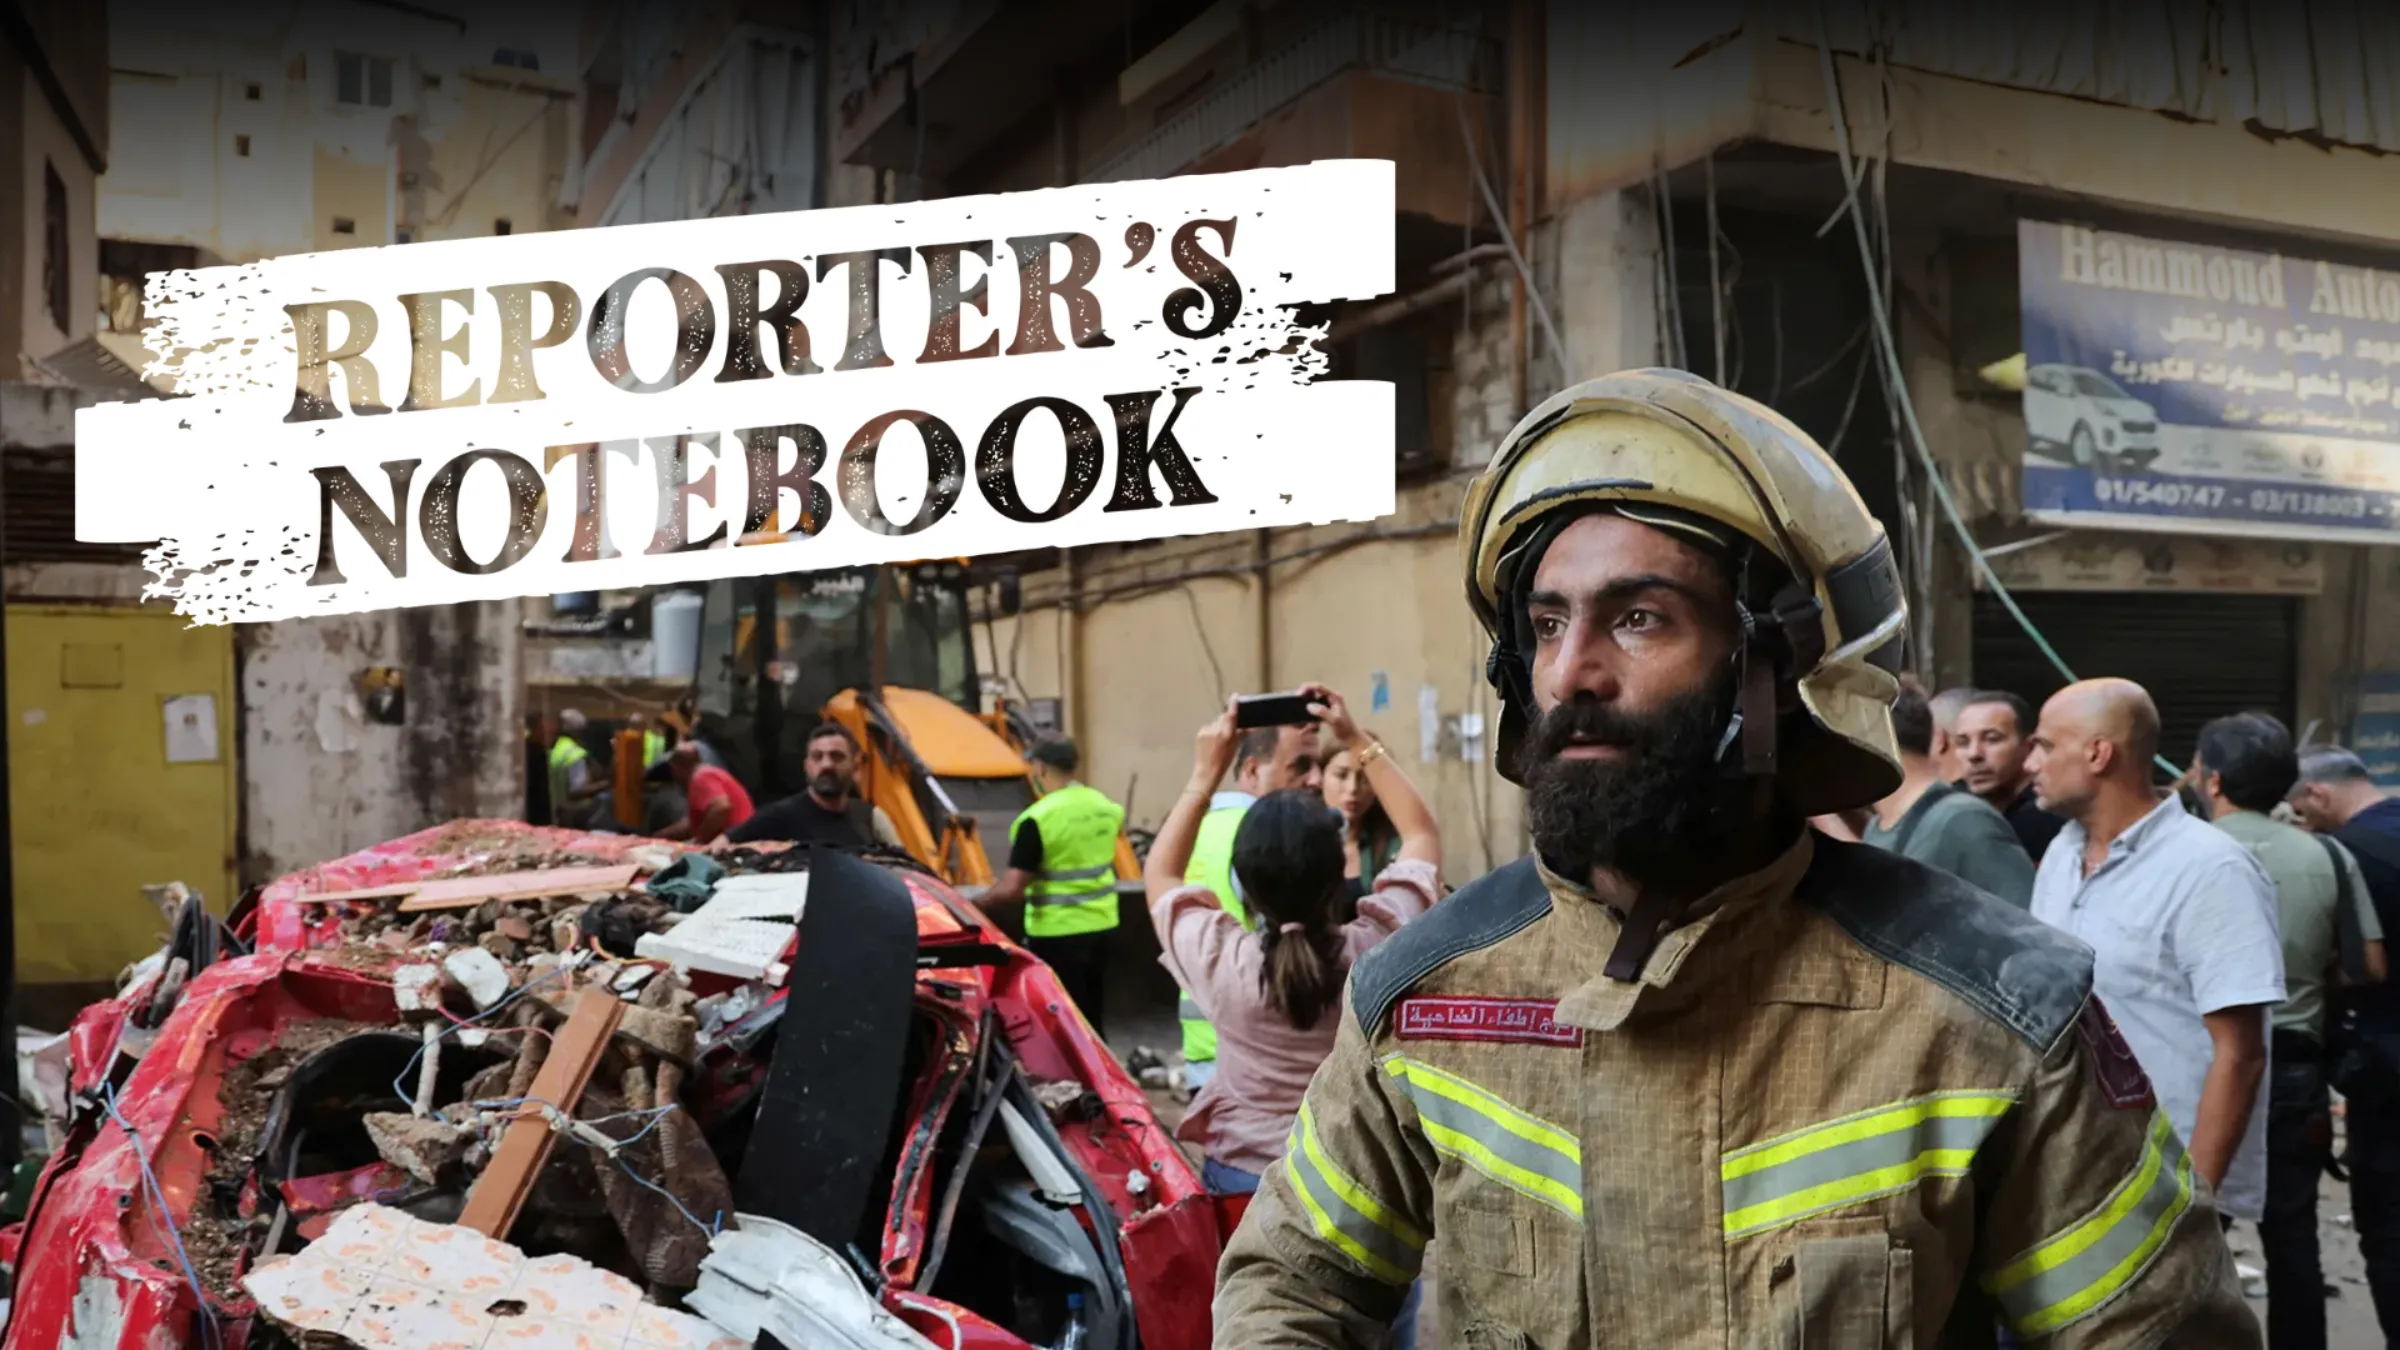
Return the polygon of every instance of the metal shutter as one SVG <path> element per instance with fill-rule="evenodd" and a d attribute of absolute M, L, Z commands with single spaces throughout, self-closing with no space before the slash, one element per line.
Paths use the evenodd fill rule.
<path fill-rule="evenodd" d="M 2296 651 L 2300 601 L 2294 597 L 2141 593 L 2017 592 L 2013 597 L 2069 665 L 2082 677 L 2119 676 L 2144 685 L 2159 706 L 2162 724 L 2161 753 L 2177 765 L 2189 764 L 2200 727 L 2215 717 L 2242 711 L 2265 711 L 2292 725 L 2296 703 Z M 1995 598 L 1979 593 L 1975 604 L 1972 667 L 1976 685 L 2013 691 L 2038 706 L 2065 682 Z"/>

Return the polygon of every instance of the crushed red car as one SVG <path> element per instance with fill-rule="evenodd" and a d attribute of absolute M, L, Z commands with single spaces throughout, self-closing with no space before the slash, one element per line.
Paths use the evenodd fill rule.
<path fill-rule="evenodd" d="M 937 1347 L 1205 1347 L 1214 1268 L 1235 1211 L 1210 1198 L 1134 1083 L 1042 965 L 939 879 L 900 856 L 815 849 L 708 854 L 654 841 L 473 820 L 426 830 L 276 881 L 247 899 L 224 926 L 185 922 L 153 971 L 71 1027 L 73 1109 L 18 1231 L 6 1349 L 323 1344 L 252 1300 L 244 1277 L 303 1248 L 354 1206 L 378 1204 L 429 1224 L 476 1224 L 532 1257 L 568 1253 L 673 1306 L 742 1215 L 846 1262 L 866 1301 Z M 578 1039 L 585 999 L 603 1001 L 608 1034 Z"/>

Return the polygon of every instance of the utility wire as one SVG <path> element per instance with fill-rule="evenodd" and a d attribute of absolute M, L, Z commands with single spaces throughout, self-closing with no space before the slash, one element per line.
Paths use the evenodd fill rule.
<path fill-rule="evenodd" d="M 1458 122 L 1476 182 L 1487 209 L 1491 214 L 1536 315 L 1544 331 L 1559 369 L 1562 386 L 1574 384 L 1574 375 L 1565 346 L 1541 291 L 1514 235 L 1507 216 L 1483 167 L 1467 117 L 1463 92 L 1454 94 Z"/>
<path fill-rule="evenodd" d="M 1934 459 L 1909 394 L 1886 307 L 1885 298 L 1857 190 L 1849 128 L 1821 0 L 1818 6 L 1819 53 L 1846 196 L 1846 210 L 1852 222 L 1870 302 L 1870 317 L 1887 389 L 1907 433 L 1907 444 L 1922 466 L 1930 489 L 1981 579 L 2053 667 L 2071 684 L 2079 678 L 2019 605 L 1991 566 L 1960 511 L 1947 480 Z M 2159 754 L 2153 760 L 2168 773 L 2183 772 Z"/>

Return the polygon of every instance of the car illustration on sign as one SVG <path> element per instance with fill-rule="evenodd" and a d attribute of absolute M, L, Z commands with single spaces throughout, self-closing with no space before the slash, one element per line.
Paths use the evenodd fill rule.
<path fill-rule="evenodd" d="M 2151 405 L 2131 395 L 2103 373 L 2081 366 L 2043 364 L 2027 370 L 2024 409 L 2032 450 L 2096 471 L 2141 470 L 2160 455 L 2157 412 Z"/>

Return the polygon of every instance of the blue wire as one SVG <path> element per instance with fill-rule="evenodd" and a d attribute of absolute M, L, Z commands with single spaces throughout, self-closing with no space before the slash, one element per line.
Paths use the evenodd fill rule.
<path fill-rule="evenodd" d="M 153 1216 L 161 1225 L 183 1273 L 195 1295 L 204 1343 L 213 1350 L 220 1345 L 214 1310 L 169 1210 L 163 1187 L 154 1172 L 139 1133 L 119 1110 L 114 1083 L 103 1083 L 101 1100 L 105 1113 L 127 1136 L 134 1148 Z"/>
<path fill-rule="evenodd" d="M 512 991 L 483 1012 L 450 1024 L 436 1037 L 437 1041 L 492 1017 L 537 987 L 564 974 L 566 968 L 558 967 Z M 421 1044 L 393 1082 L 395 1095 L 404 1103 L 414 1103 L 415 1092 L 405 1084 L 421 1061 L 424 1051 Z"/>

